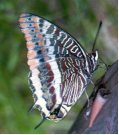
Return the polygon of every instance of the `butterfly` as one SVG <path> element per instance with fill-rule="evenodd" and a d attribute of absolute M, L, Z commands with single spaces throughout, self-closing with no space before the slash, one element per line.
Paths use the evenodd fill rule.
<path fill-rule="evenodd" d="M 32 92 L 33 97 L 34 101 L 34 106 L 33 104 L 32 109 L 36 108 L 40 111 L 43 118 L 51 120 L 58 121 L 64 118 L 67 114 L 71 108 L 77 101 L 85 90 L 87 86 L 91 81 L 92 74 L 96 70 L 98 61 L 98 51 L 96 50 L 91 53 L 87 53 L 83 48 L 81 44 L 73 37 L 58 26 L 43 18 L 29 13 L 25 13 L 20 15 L 19 21 L 19 25 L 22 32 L 25 35 L 26 43 L 28 51 L 27 55 L 29 68 L 30 70 L 28 78 L 29 78 L 29 85 Z"/>

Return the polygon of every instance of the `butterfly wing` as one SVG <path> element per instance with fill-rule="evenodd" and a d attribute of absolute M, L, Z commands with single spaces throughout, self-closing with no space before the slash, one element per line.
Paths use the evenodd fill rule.
<path fill-rule="evenodd" d="M 57 26 L 42 18 L 31 14 L 22 14 L 19 20 L 21 31 L 25 34 L 25 38 L 27 42 L 28 54 L 27 53 L 28 60 L 28 64 L 30 67 L 29 81 L 31 89 L 32 90 L 35 103 L 34 107 L 37 107 L 41 112 L 45 114 L 45 116 L 51 119 L 56 119 L 56 115 L 57 117 L 60 113 L 59 117 L 62 118 L 66 115 L 67 111 L 69 111 L 71 107 L 77 100 L 81 95 L 84 90 L 85 86 L 87 85 L 87 81 L 84 73 L 83 73 L 82 66 L 84 67 L 83 68 L 88 67 L 87 63 L 86 62 L 86 54 L 83 49 L 77 42 L 76 40 L 72 38 L 69 34 L 65 32 Z M 59 109 L 57 115 L 55 113 L 55 118 L 50 117 L 51 115 L 58 107 Z"/>

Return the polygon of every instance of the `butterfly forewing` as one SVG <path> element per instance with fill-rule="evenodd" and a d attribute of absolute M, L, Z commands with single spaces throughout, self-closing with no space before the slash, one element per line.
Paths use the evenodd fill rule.
<path fill-rule="evenodd" d="M 60 119 L 64 117 L 70 109 L 72 105 L 76 102 L 83 92 L 88 82 L 86 78 L 90 76 L 84 73 L 86 69 L 89 75 L 89 71 L 86 51 L 85 53 L 83 49 L 77 42 L 77 41 L 68 34 L 58 27 L 57 26 L 42 18 L 31 14 L 22 14 L 19 20 L 21 31 L 25 34 L 25 38 L 27 42 L 28 54 L 27 53 L 28 60 L 28 64 L 30 67 L 29 82 L 33 95 L 35 102 L 34 108 L 35 107 L 36 107 L 43 113 L 44 113 L 47 118 L 52 119 L 56 119 L 60 118 Z"/>

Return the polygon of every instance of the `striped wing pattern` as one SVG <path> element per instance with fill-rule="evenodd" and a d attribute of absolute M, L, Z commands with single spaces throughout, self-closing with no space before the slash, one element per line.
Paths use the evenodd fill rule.
<path fill-rule="evenodd" d="M 22 14 L 19 20 L 21 31 L 25 34 L 25 38 L 27 42 L 27 46 L 28 52 L 27 56 L 28 60 L 28 64 L 30 68 L 29 78 L 29 82 L 31 90 L 32 91 L 35 103 L 34 108 L 38 108 L 48 119 L 58 120 L 63 118 L 67 113 L 70 109 L 72 105 L 76 102 L 83 92 L 88 83 L 88 77 L 90 77 L 90 75 L 85 74 L 84 69 L 86 69 L 89 73 L 88 64 L 86 60 L 86 54 L 83 49 L 77 42 L 76 40 L 72 38 L 69 34 L 65 32 L 57 26 L 42 18 L 31 14 Z"/>

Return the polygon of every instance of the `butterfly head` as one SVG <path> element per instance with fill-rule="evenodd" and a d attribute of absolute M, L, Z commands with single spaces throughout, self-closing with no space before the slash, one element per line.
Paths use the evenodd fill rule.
<path fill-rule="evenodd" d="M 97 50 L 93 52 L 92 52 L 90 56 L 91 60 L 93 64 L 93 71 L 96 69 L 98 61 L 98 51 Z"/>

